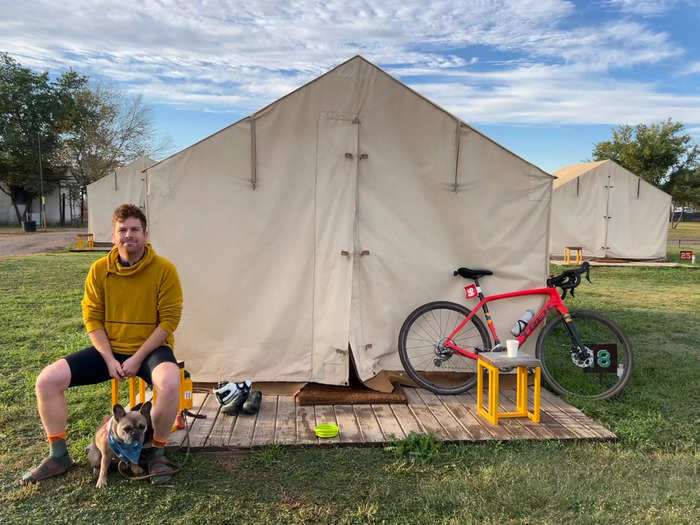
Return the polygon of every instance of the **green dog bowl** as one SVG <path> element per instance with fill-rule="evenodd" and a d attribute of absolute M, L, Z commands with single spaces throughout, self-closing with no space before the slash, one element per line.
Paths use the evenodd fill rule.
<path fill-rule="evenodd" d="M 316 426 L 314 430 L 317 436 L 321 438 L 331 438 L 337 436 L 339 431 L 339 427 L 334 424 L 327 423 L 325 424 L 321 424 Z"/>

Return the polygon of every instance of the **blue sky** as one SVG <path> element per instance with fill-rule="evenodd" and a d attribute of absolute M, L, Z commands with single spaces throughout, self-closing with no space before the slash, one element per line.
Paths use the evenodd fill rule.
<path fill-rule="evenodd" d="M 611 128 L 621 124 L 651 123 L 670 118 L 684 122 L 696 141 L 700 143 L 700 0 L 593 0 L 585 3 L 560 0 L 464 1 L 450 0 L 318 1 L 148 0 L 141 2 L 102 0 L 98 2 L 0 0 L 0 48 L 25 66 L 57 74 L 70 67 L 132 95 L 141 95 L 152 108 L 158 133 L 171 138 L 174 153 L 236 121 L 359 53 L 425 96 L 531 162 L 548 171 L 589 159 L 594 143 L 611 137 Z"/>

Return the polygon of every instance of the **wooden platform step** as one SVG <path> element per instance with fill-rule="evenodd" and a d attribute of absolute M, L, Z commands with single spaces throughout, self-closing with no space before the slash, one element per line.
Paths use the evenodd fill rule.
<path fill-rule="evenodd" d="M 220 404 L 212 394 L 195 393 L 193 412 L 205 415 L 204 419 L 187 419 L 192 424 L 189 434 L 189 445 L 192 450 L 221 450 L 259 447 L 270 444 L 291 445 L 366 444 L 390 442 L 393 437 L 404 438 L 411 432 L 432 434 L 442 441 L 532 440 L 565 439 L 607 440 L 617 439 L 613 433 L 558 397 L 543 389 L 541 397 L 541 424 L 534 423 L 528 419 L 505 419 L 498 425 L 493 425 L 477 414 L 475 394 L 470 392 L 454 396 L 436 395 L 424 389 L 404 388 L 408 403 L 398 403 L 350 405 L 298 405 L 293 396 L 273 395 L 264 397 L 260 411 L 254 415 L 228 416 L 222 413 Z M 336 423 L 340 428 L 339 436 L 329 439 L 318 438 L 312 429 L 320 423 Z M 503 410 L 512 410 L 515 405 L 515 390 L 501 389 L 501 403 Z M 168 447 L 188 446 L 186 431 L 180 430 L 171 435 Z"/>

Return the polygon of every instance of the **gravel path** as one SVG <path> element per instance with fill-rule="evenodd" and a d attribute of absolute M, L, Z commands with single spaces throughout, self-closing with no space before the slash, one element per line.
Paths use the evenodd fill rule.
<path fill-rule="evenodd" d="M 21 233 L 8 233 L 0 232 L 0 257 L 52 252 L 61 251 L 69 246 L 74 247 L 76 244 L 76 236 L 80 233 L 87 233 L 87 229 L 66 229 L 62 230 L 43 232 Z"/>

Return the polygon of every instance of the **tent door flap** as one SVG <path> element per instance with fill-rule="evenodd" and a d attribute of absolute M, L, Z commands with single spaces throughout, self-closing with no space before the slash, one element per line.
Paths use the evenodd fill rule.
<path fill-rule="evenodd" d="M 355 198 L 357 178 L 358 144 L 358 129 L 352 118 L 329 112 L 321 114 L 318 125 L 315 200 L 315 247 L 312 368 L 314 378 L 341 383 L 346 382 L 349 374 L 348 352 L 337 349 L 347 349 L 350 329 L 350 313 L 354 259 L 357 254 L 354 245 Z"/>

